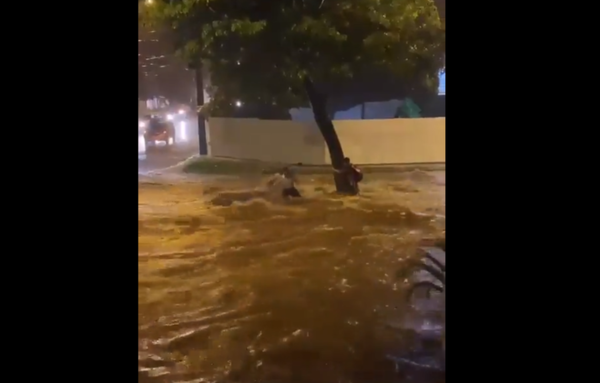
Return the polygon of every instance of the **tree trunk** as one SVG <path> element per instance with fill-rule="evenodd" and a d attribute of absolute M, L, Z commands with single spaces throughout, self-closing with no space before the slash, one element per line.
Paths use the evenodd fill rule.
<path fill-rule="evenodd" d="M 315 121 L 324 139 L 329 150 L 332 165 L 336 169 L 341 169 L 343 166 L 344 153 L 330 117 L 327 112 L 325 96 L 319 93 L 314 86 L 310 78 L 304 77 L 304 83 L 305 89 L 311 105 Z M 334 172 L 334 180 L 336 187 L 336 191 L 343 194 L 356 195 L 356 188 L 351 184 L 349 179 L 345 175 Z"/>

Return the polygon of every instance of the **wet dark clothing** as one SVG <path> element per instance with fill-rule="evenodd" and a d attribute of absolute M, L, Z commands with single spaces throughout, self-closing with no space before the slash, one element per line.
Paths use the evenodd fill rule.
<path fill-rule="evenodd" d="M 287 198 L 296 198 L 301 197 L 301 195 L 295 186 L 295 178 L 292 172 L 288 168 L 281 174 L 287 184 L 282 191 L 282 197 Z"/>
<path fill-rule="evenodd" d="M 273 185 L 279 184 L 282 189 L 281 193 L 282 197 L 287 198 L 293 197 L 294 198 L 301 197 L 300 193 L 295 186 L 295 180 L 293 175 L 290 170 L 286 170 L 276 175 L 268 184 Z"/>
<path fill-rule="evenodd" d="M 287 198 L 296 198 L 301 197 L 301 195 L 298 190 L 294 187 L 293 186 L 289 188 L 284 188 L 282 191 L 282 197 Z"/>
<path fill-rule="evenodd" d="M 359 188 L 358 183 L 362 181 L 363 175 L 361 171 L 351 163 L 345 163 L 342 167 L 338 172 L 343 175 L 347 178 L 354 189 L 356 194 L 360 193 L 359 192 Z"/>
<path fill-rule="evenodd" d="M 363 177 L 362 171 L 353 165 L 351 165 L 352 176 L 354 180 L 357 184 L 362 181 Z"/>

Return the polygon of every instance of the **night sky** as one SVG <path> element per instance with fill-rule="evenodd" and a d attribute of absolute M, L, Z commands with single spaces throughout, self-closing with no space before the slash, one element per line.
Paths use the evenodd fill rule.
<path fill-rule="evenodd" d="M 172 54 L 168 36 L 166 33 L 155 30 L 138 27 L 138 93 L 140 98 L 147 98 L 155 96 L 163 96 L 173 101 L 185 103 L 190 101 L 190 99 L 194 93 L 193 73 L 187 70 L 181 61 Z"/>

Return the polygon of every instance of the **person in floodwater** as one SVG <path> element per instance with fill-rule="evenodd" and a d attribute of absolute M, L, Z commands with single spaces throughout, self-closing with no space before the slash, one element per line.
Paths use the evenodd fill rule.
<path fill-rule="evenodd" d="M 294 198 L 301 197 L 301 195 L 295 186 L 296 180 L 294 175 L 289 167 L 285 167 L 270 180 L 269 179 L 268 185 L 269 187 L 276 186 L 281 188 L 281 193 L 282 197 L 287 198 Z"/>
<path fill-rule="evenodd" d="M 343 175 L 348 179 L 354 190 L 357 195 L 359 192 L 359 188 L 358 184 L 362 181 L 363 177 L 362 171 L 357 167 L 353 164 L 351 162 L 349 157 L 344 157 L 342 166 L 339 170 L 334 168 L 334 171 Z"/>

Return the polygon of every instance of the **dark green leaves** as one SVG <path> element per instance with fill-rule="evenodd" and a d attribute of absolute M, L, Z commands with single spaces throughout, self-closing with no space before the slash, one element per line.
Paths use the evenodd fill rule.
<path fill-rule="evenodd" d="M 268 2 L 263 0 L 154 0 L 153 4 L 141 10 L 142 20 L 148 24 L 168 26 L 176 36 L 177 45 L 173 47 L 187 62 L 196 62 L 201 59 L 211 64 L 212 97 L 215 103 L 231 104 L 237 100 L 242 100 L 246 103 L 272 103 L 288 108 L 306 103 L 300 78 L 308 72 L 318 85 L 325 86 L 332 99 L 341 95 L 331 94 L 343 88 L 340 84 L 366 81 L 377 74 L 381 82 L 380 87 L 392 87 L 395 82 L 412 84 L 403 88 L 434 89 L 437 85 L 437 72 L 442 68 L 445 46 L 445 34 L 444 27 L 431 0 L 327 0 L 323 2 L 307 0 L 285 0 Z"/>

